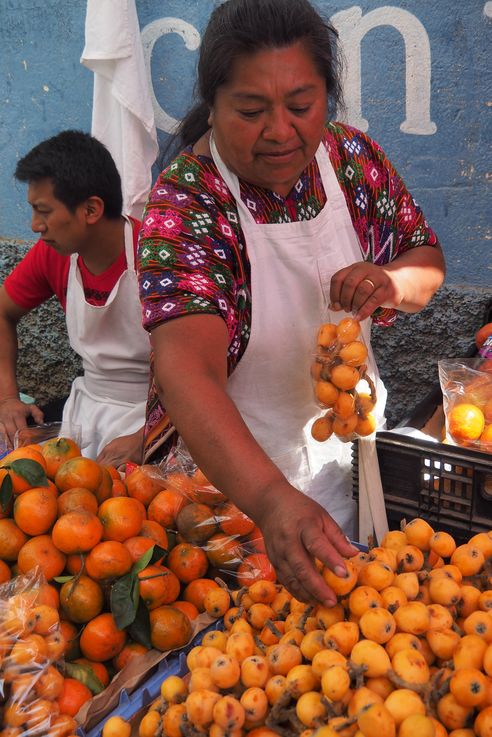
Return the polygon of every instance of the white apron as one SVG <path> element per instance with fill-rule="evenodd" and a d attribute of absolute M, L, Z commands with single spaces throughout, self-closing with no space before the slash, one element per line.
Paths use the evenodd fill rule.
<path fill-rule="evenodd" d="M 252 314 L 251 335 L 245 352 L 228 381 L 228 392 L 238 407 L 245 422 L 257 441 L 293 485 L 321 504 L 353 540 L 356 533 L 356 510 L 351 491 L 351 443 L 343 443 L 334 436 L 324 443 L 319 443 L 310 436 L 312 421 L 323 413 L 315 402 L 310 372 L 317 332 L 330 298 L 330 281 L 336 271 L 362 259 L 361 250 L 344 197 L 324 145 L 320 144 L 316 157 L 326 197 L 326 204 L 314 219 L 280 224 L 257 224 L 241 198 L 238 178 L 223 163 L 211 136 L 210 146 L 214 161 L 235 199 L 251 265 Z M 382 417 L 387 393 L 379 377 L 370 343 L 370 319 L 362 324 L 364 338 L 369 349 L 368 364 L 369 373 L 375 382 L 378 398 L 377 415 Z M 332 320 L 337 323 L 344 314 L 332 312 Z"/>
<path fill-rule="evenodd" d="M 84 455 L 94 459 L 106 444 L 117 437 L 133 433 L 143 426 L 148 391 L 150 342 L 148 334 L 142 326 L 141 309 L 135 265 L 132 226 L 129 220 L 125 222 L 125 248 L 127 267 L 113 288 L 105 305 L 95 306 L 86 301 L 76 253 L 71 255 L 67 289 L 66 320 L 70 345 L 82 360 L 84 375 L 75 379 L 63 412 L 63 422 L 73 426 L 80 426 L 82 435 L 81 446 Z"/>

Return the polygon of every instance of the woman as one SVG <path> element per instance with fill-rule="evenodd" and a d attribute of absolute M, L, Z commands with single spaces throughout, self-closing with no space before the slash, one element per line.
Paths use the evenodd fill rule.
<path fill-rule="evenodd" d="M 320 412 L 313 401 L 309 367 L 317 330 L 326 304 L 364 320 L 378 310 L 379 321 L 391 322 L 395 308 L 410 312 L 423 308 L 443 280 L 444 266 L 437 240 L 394 169 L 376 144 L 355 129 L 339 124 L 324 124 L 340 99 L 333 30 L 305 0 L 228 0 L 213 12 L 201 45 L 198 74 L 201 100 L 181 125 L 181 142 L 186 148 L 159 177 L 148 202 L 140 238 L 140 283 L 145 325 L 150 332 L 153 349 L 153 389 L 147 415 L 147 449 L 155 448 L 168 434 L 166 411 L 205 475 L 259 525 L 280 580 L 299 598 L 334 605 L 335 597 L 312 564 L 315 557 L 343 576 L 346 572 L 342 559 L 355 553 L 339 526 L 349 531 L 353 513 L 349 487 L 349 446 L 333 439 L 315 448 L 308 429 Z"/>

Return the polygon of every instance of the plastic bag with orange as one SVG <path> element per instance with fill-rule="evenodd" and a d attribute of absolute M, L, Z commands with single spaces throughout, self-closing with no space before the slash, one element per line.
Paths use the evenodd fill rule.
<path fill-rule="evenodd" d="M 61 630 L 58 610 L 51 598 L 49 588 L 38 568 L 25 575 L 16 577 L 0 586 L 0 682 L 2 686 L 1 698 L 3 714 L 3 728 L 17 734 L 16 729 L 26 737 L 58 733 L 68 734 L 75 731 L 78 725 L 73 717 L 84 701 L 90 699 L 92 694 L 88 687 L 78 680 L 70 678 L 65 670 L 63 659 L 66 642 Z"/>
<path fill-rule="evenodd" d="M 450 443 L 475 449 L 484 452 L 492 453 L 492 375 L 488 362 L 480 357 L 466 359 L 449 359 L 438 361 L 440 383 L 443 394 L 443 406 L 446 422 L 446 440 Z"/>
<path fill-rule="evenodd" d="M 197 565 L 202 577 L 222 576 L 230 582 L 246 585 L 258 579 L 268 577 L 274 579 L 275 573 L 266 555 L 263 535 L 254 522 L 209 481 L 195 463 L 184 443 L 180 439 L 173 453 L 159 468 L 166 489 L 160 492 L 148 506 L 148 519 L 155 519 L 177 532 L 176 545 L 168 555 L 168 565 L 183 582 L 191 574 L 183 571 L 187 564 L 191 569 Z M 201 559 L 201 565 L 190 563 L 188 559 L 200 559 L 197 548 L 206 554 Z"/>
<path fill-rule="evenodd" d="M 336 321 L 337 313 L 327 312 L 325 316 L 326 321 L 321 324 L 316 337 L 316 346 L 311 365 L 311 374 L 315 399 L 319 407 L 326 410 L 323 415 L 315 420 L 311 428 L 311 433 L 314 439 L 320 442 L 326 441 L 334 434 L 343 441 L 350 441 L 358 437 L 371 435 L 376 430 L 377 422 L 373 411 L 377 400 L 375 386 L 367 371 L 368 349 L 363 336 L 360 323 L 355 318 L 346 316 Z"/>

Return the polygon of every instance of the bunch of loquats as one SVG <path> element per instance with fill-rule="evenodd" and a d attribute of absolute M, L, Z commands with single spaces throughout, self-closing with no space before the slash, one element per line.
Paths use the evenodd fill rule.
<path fill-rule="evenodd" d="M 376 420 L 372 411 L 375 406 L 377 397 L 375 387 L 367 372 L 368 349 L 361 338 L 361 327 L 359 321 L 348 316 L 337 323 L 323 323 L 318 331 L 316 352 L 311 367 L 311 375 L 314 386 L 315 399 L 321 408 L 329 409 L 312 424 L 311 433 L 314 439 L 320 442 L 328 440 L 332 434 L 347 442 L 357 437 L 370 435 L 376 430 Z"/>
<path fill-rule="evenodd" d="M 234 605 L 224 613 L 224 631 L 207 631 L 200 644 L 191 649 L 187 657 L 188 673 L 182 677 L 172 675 L 161 683 L 161 694 L 150 706 L 138 725 L 139 737 L 335 737 L 488 737 L 492 736 L 492 533 L 479 533 L 458 547 L 450 533 L 434 531 L 425 520 L 418 518 L 385 535 L 381 545 L 346 561 L 347 578 L 340 578 L 320 565 L 319 569 L 326 582 L 337 592 L 338 602 L 333 608 L 307 605 L 293 598 L 282 586 L 264 579 L 233 593 Z"/>

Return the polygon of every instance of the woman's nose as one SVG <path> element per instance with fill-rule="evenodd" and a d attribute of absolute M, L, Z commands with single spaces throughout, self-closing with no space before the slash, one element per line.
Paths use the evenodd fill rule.
<path fill-rule="evenodd" d="M 276 110 L 271 112 L 264 129 L 263 135 L 265 139 L 281 143 L 290 140 L 292 137 L 292 131 L 293 129 L 288 111 L 284 110 Z"/>

